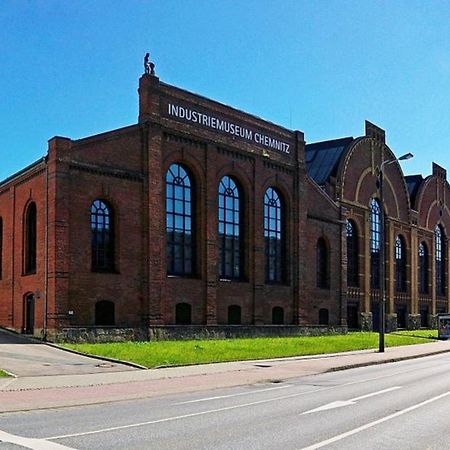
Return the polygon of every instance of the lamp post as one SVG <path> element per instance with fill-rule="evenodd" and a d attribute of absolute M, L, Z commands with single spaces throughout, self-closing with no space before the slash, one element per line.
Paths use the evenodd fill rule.
<path fill-rule="evenodd" d="M 380 166 L 379 177 L 380 208 L 380 265 L 380 291 L 379 314 L 379 352 L 382 353 L 385 351 L 385 319 L 386 299 L 385 266 L 386 253 L 385 242 L 386 242 L 385 235 L 385 218 L 383 177 L 384 179 L 384 167 L 389 164 L 400 161 L 410 159 L 414 156 L 410 153 L 406 153 L 398 158 L 383 161 Z"/>

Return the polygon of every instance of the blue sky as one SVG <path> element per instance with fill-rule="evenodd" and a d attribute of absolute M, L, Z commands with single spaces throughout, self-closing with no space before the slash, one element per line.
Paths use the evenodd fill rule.
<path fill-rule="evenodd" d="M 107 0 L 2 0 L 0 8 L 0 180 L 44 155 L 47 149 L 47 140 L 56 135 L 78 138 L 128 125 L 137 122 L 137 88 L 144 52 L 149 51 L 159 77 L 164 81 L 262 117 L 286 127 L 303 131 L 308 142 L 363 134 L 365 118 L 386 129 L 388 144 L 397 156 L 411 151 L 416 157 L 402 164 L 405 174 L 421 173 L 428 176 L 432 160 L 450 170 L 450 2 L 429 0 L 341 1 L 195 0 L 121 1 Z"/>

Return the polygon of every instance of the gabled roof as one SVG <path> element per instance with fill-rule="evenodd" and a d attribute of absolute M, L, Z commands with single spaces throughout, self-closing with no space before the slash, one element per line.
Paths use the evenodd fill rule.
<path fill-rule="evenodd" d="M 423 176 L 419 174 L 420 175 L 415 175 L 405 176 L 405 179 L 410 197 L 411 202 L 411 206 L 415 206 L 416 197 L 419 189 L 421 185 L 424 180 Z"/>
<path fill-rule="evenodd" d="M 347 147 L 353 142 L 354 138 L 351 137 L 344 138 L 310 144 L 305 146 L 305 160 L 306 162 L 308 175 L 320 186 L 322 186 L 329 180 L 330 176 L 335 176 L 339 162 Z"/>

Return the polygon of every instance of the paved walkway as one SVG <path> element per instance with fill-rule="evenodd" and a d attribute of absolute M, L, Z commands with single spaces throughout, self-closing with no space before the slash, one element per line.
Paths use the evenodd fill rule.
<path fill-rule="evenodd" d="M 358 351 L 327 355 L 212 364 L 148 370 L 132 370 L 124 365 L 123 370 L 112 372 L 78 373 L 40 376 L 24 376 L 16 378 L 0 378 L 0 412 L 16 411 L 98 403 L 164 395 L 183 392 L 192 392 L 215 388 L 270 382 L 277 382 L 291 378 L 362 366 L 392 362 L 446 352 L 450 352 L 450 341 L 438 341 L 431 343 L 387 348 L 385 354 L 372 350 Z"/>
<path fill-rule="evenodd" d="M 138 369 L 119 363 L 113 363 L 68 352 L 48 345 L 39 340 L 0 329 L 0 368 L 9 371 L 22 379 L 22 377 L 37 377 L 61 375 L 101 374 L 112 372 L 119 372 L 136 370 Z"/>

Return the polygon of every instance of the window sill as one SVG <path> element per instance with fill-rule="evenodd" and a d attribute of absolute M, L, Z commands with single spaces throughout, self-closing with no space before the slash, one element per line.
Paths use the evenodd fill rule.
<path fill-rule="evenodd" d="M 120 274 L 120 272 L 116 270 L 112 269 L 96 269 L 92 268 L 91 271 L 91 273 L 109 274 Z"/>
<path fill-rule="evenodd" d="M 22 275 L 23 277 L 32 275 L 36 275 L 37 272 L 35 271 L 29 271 L 31 272 L 26 272 L 22 273 Z"/>
<path fill-rule="evenodd" d="M 167 278 L 176 279 L 185 279 L 198 280 L 202 278 L 194 275 L 185 275 L 179 274 L 181 275 L 173 274 L 167 274 Z"/>

